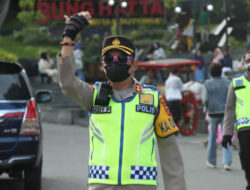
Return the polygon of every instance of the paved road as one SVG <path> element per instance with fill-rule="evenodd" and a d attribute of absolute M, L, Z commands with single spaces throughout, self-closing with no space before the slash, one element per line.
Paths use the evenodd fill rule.
<path fill-rule="evenodd" d="M 42 190 L 87 190 L 87 173 L 88 151 L 89 150 L 88 143 L 88 131 L 87 127 L 70 126 L 62 125 L 55 125 L 44 123 L 44 160 L 43 179 Z M 181 149 L 185 165 L 185 171 L 188 190 L 243 190 L 245 185 L 244 173 L 240 169 L 240 165 L 237 151 L 233 151 L 233 160 L 232 171 L 228 172 L 224 171 L 220 163 L 221 157 L 221 151 L 218 151 L 218 165 L 217 169 L 210 169 L 205 166 L 205 159 L 206 151 L 202 143 L 203 140 L 206 139 L 206 135 L 196 134 L 198 135 L 185 137 L 180 136 L 177 138 Z M 0 190 L 23 190 L 23 182 L 4 179 L 4 175 L 0 181 Z M 160 178 L 160 185 L 159 190 L 163 190 L 162 180 Z"/>

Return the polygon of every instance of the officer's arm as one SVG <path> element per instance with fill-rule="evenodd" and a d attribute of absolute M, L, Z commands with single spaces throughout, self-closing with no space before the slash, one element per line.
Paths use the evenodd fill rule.
<path fill-rule="evenodd" d="M 164 184 L 166 190 L 186 190 L 186 187 L 184 175 L 184 166 L 181 154 L 174 135 L 173 134 L 179 131 L 178 128 L 174 122 L 171 114 L 167 106 L 165 98 L 161 95 L 159 99 L 160 105 L 160 109 L 155 121 L 154 125 L 157 138 L 159 153 L 160 160 L 162 172 Z"/>
<path fill-rule="evenodd" d="M 59 71 L 59 84 L 64 94 L 70 97 L 86 109 L 89 110 L 91 109 L 93 98 L 93 92 L 91 88 L 87 83 L 83 82 L 77 77 L 75 75 L 76 67 L 75 60 L 73 52 L 74 48 L 74 46 L 64 45 L 62 47 L 61 53 L 58 55 L 57 59 Z M 74 26 L 72 31 L 72 26 L 67 29 L 67 25 L 65 28 L 64 33 L 63 43 L 68 43 L 68 44 L 72 43 L 72 35 L 75 36 L 83 26 L 80 26 L 78 22 L 78 25 Z M 91 15 L 87 12 L 81 12 L 77 14 L 86 18 L 86 19 L 90 19 Z M 69 21 L 69 19 L 66 15 L 66 20 Z M 84 23 L 80 23 L 83 24 L 84 26 Z"/>
<path fill-rule="evenodd" d="M 227 100 L 226 103 L 225 112 L 224 116 L 223 135 L 228 135 L 232 136 L 234 131 L 234 126 L 236 118 L 235 111 L 236 101 L 236 97 L 235 92 L 234 92 L 232 83 L 230 83 L 228 90 Z"/>
<path fill-rule="evenodd" d="M 163 138 L 157 137 L 160 161 L 162 172 L 165 189 L 166 190 L 186 190 L 186 185 L 184 175 L 184 166 L 182 158 L 176 139 L 175 135 L 172 135 L 167 138 Z"/>
<path fill-rule="evenodd" d="M 59 55 L 57 58 L 59 73 L 59 84 L 62 90 L 65 95 L 71 98 L 87 110 L 90 110 L 93 100 L 93 92 L 89 84 L 80 80 L 79 78 L 75 76 L 75 59 L 73 54 L 72 52 L 69 56 L 65 56 L 63 57 Z"/>

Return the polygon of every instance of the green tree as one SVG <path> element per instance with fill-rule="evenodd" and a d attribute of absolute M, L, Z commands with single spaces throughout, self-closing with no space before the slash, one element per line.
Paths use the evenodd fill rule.
<path fill-rule="evenodd" d="M 176 5 L 178 1 L 179 0 L 164 0 L 164 3 L 165 7 L 172 8 L 174 8 Z"/>
<path fill-rule="evenodd" d="M 0 3 L 0 29 L 1 27 L 1 26 L 3 23 L 5 19 L 9 8 L 10 0 L 1 0 Z"/>
<path fill-rule="evenodd" d="M 36 12 L 35 9 L 36 0 L 20 0 L 19 2 L 19 6 L 22 11 L 17 14 L 18 19 L 27 26 L 33 26 L 37 25 L 37 19 L 39 19 L 43 16 L 39 13 L 41 12 Z"/>
<path fill-rule="evenodd" d="M 167 22 L 173 22 L 171 21 L 175 20 L 175 18 L 176 14 L 175 14 L 174 10 L 178 2 L 180 2 L 180 0 L 164 0 L 164 20 Z"/>

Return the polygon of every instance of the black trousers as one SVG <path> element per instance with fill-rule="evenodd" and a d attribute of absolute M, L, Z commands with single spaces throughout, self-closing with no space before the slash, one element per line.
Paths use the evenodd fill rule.
<path fill-rule="evenodd" d="M 178 123 L 181 117 L 181 111 L 180 100 L 175 100 L 173 101 L 167 101 L 167 104 L 169 108 L 172 115 L 173 115 L 173 120 L 174 118 L 175 123 Z"/>
<path fill-rule="evenodd" d="M 247 185 L 246 190 L 250 190 L 250 130 L 246 130 L 248 131 L 242 131 L 238 132 L 238 136 L 240 147 L 239 155 L 240 157 L 242 168 L 245 172 L 246 179 L 247 181 Z"/>

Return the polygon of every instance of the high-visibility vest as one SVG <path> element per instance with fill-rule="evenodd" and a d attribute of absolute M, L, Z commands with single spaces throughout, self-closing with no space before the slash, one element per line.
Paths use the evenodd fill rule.
<path fill-rule="evenodd" d="M 154 129 L 154 120 L 159 104 L 159 94 L 156 89 L 144 88 L 142 92 L 133 94 L 135 95 L 129 99 L 123 100 L 116 100 L 111 94 L 109 104 L 106 106 L 97 105 L 93 104 L 89 122 L 90 150 L 88 172 L 88 182 L 91 184 L 96 183 L 118 185 L 136 184 L 151 185 L 157 185 L 156 179 L 157 173 L 157 165 L 155 157 L 155 149 L 156 137 Z M 93 103 L 95 101 L 98 91 L 96 88 L 94 91 Z"/>
<path fill-rule="evenodd" d="M 250 127 L 250 81 L 247 79 L 246 79 L 245 75 L 240 76 L 240 77 L 233 79 L 233 86 L 236 97 L 236 106 L 235 110 L 236 116 L 236 122 L 237 130 L 244 127 Z"/>

